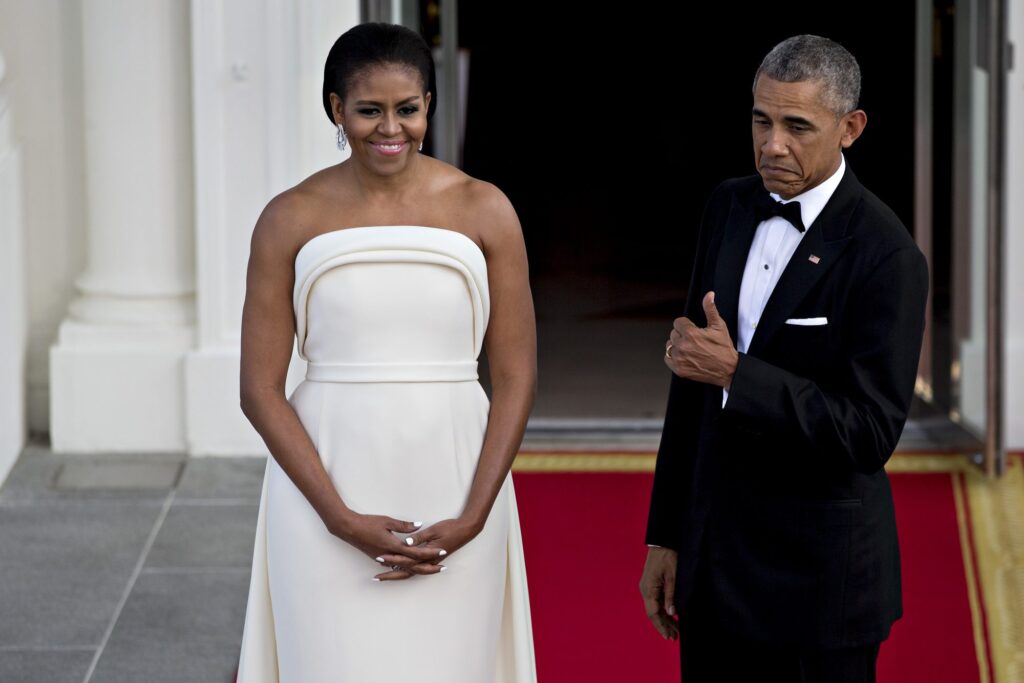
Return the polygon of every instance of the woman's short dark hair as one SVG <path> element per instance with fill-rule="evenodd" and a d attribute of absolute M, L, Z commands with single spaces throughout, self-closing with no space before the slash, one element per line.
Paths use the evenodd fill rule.
<path fill-rule="evenodd" d="M 434 60 L 429 47 L 424 39 L 416 32 L 403 26 L 384 23 L 364 23 L 356 26 L 342 34 L 333 45 L 325 61 L 323 88 L 323 104 L 329 120 L 335 123 L 329 95 L 332 91 L 344 100 L 356 77 L 369 67 L 385 65 L 397 65 L 410 68 L 419 74 L 425 91 L 432 94 L 427 113 L 428 120 L 432 117 L 437 104 Z"/>

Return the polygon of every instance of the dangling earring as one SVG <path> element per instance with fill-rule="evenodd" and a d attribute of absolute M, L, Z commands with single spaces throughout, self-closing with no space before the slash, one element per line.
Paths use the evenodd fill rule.
<path fill-rule="evenodd" d="M 339 151 L 344 151 L 346 147 L 347 143 L 347 138 L 344 130 L 342 124 L 337 124 L 337 132 L 336 137 L 337 143 L 337 147 Z"/>
<path fill-rule="evenodd" d="M 423 142 L 422 139 L 418 147 L 418 150 L 421 151 L 423 150 Z"/>

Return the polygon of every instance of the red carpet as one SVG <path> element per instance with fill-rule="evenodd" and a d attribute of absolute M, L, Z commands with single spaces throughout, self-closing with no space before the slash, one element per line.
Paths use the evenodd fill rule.
<path fill-rule="evenodd" d="M 975 683 L 981 680 L 968 594 L 970 588 L 965 573 L 965 555 L 972 564 L 974 560 L 970 537 L 966 555 L 961 545 L 954 499 L 954 487 L 963 487 L 963 475 L 944 473 L 890 475 L 895 499 L 903 569 L 904 617 L 894 625 L 890 639 L 882 648 L 879 659 L 879 680 L 884 683 L 925 682 Z M 976 626 L 984 635 L 984 619 Z M 986 671 L 991 671 L 991 663 L 985 662 Z M 989 658 L 983 646 L 982 658 Z"/>
<path fill-rule="evenodd" d="M 679 682 L 678 643 L 662 639 L 650 626 L 637 588 L 647 548 L 643 542 L 651 480 L 651 474 L 577 473 L 515 473 L 514 480 L 524 538 L 539 683 L 611 682 Z"/>
<path fill-rule="evenodd" d="M 651 477 L 649 473 L 560 472 L 556 473 L 516 472 L 515 481 L 524 536 L 540 683 L 586 682 L 678 682 L 677 644 L 663 641 L 646 621 L 637 586 L 646 550 L 643 539 Z M 904 618 L 895 625 L 890 640 L 883 645 L 879 661 L 879 680 L 883 683 L 972 683 L 981 682 L 953 486 L 961 477 L 947 473 L 900 473 L 891 475 L 896 504 L 903 559 Z"/>

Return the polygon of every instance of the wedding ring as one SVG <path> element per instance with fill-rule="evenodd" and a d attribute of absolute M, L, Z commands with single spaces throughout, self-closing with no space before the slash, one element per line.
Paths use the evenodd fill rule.
<path fill-rule="evenodd" d="M 402 570 L 402 567 L 399 565 L 391 565 L 391 570 L 394 571 L 398 571 Z"/>
<path fill-rule="evenodd" d="M 671 359 L 672 357 L 671 352 L 672 346 L 672 342 L 670 341 L 666 344 L 665 355 L 666 357 Z"/>

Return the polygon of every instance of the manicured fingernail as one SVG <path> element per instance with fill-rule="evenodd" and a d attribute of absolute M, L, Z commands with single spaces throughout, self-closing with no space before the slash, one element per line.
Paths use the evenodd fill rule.
<path fill-rule="evenodd" d="M 375 582 L 379 582 L 382 580 L 376 577 L 374 577 L 371 579 Z"/>
<path fill-rule="evenodd" d="M 447 555 L 447 551 L 446 551 L 442 549 L 442 550 L 439 551 L 438 555 L 442 557 Z"/>
<path fill-rule="evenodd" d="M 442 572 L 447 570 L 447 567 L 443 565 L 439 565 L 439 570 Z"/>
<path fill-rule="evenodd" d="M 406 545 L 411 546 L 415 543 L 412 537 L 407 537 L 405 540 Z"/>
<path fill-rule="evenodd" d="M 384 559 L 381 557 L 376 557 L 375 560 L 376 561 L 379 563 L 383 564 L 384 563 Z"/>
<path fill-rule="evenodd" d="M 422 527 L 423 523 L 422 521 L 417 521 L 413 523 L 414 528 L 418 528 Z"/>

